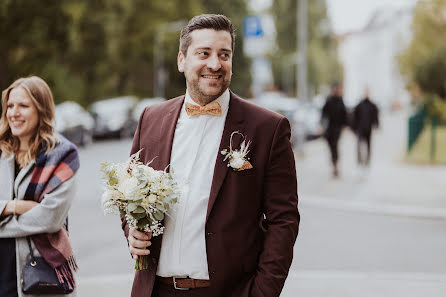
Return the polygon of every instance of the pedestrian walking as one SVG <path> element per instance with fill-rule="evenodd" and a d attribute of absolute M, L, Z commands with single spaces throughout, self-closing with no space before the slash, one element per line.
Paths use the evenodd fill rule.
<path fill-rule="evenodd" d="M 299 219 L 295 163 L 290 141 L 290 124 L 285 117 L 254 105 L 240 98 L 228 89 L 231 81 L 234 44 L 234 31 L 231 21 L 223 15 L 200 15 L 191 19 L 181 32 L 179 53 L 177 59 L 179 71 L 184 73 L 186 80 L 186 94 L 155 106 L 148 107 L 142 112 L 133 141 L 132 154 L 141 150 L 140 157 L 143 163 L 153 160 L 150 166 L 157 170 L 169 167 L 181 188 L 181 195 L 164 222 L 165 227 L 163 235 L 151 238 L 150 232 L 146 234 L 129 227 L 124 219 L 122 226 L 129 244 L 130 252 L 135 256 L 149 254 L 150 269 L 136 271 L 132 291 L 132 297 L 198 296 L 215 297 L 236 296 L 240 297 L 257 296 L 279 297 L 292 262 L 293 248 L 298 231 Z"/>
<path fill-rule="evenodd" d="M 364 98 L 358 103 L 354 109 L 353 118 L 353 128 L 357 137 L 357 160 L 359 165 L 367 168 L 370 164 L 371 152 L 371 141 L 372 131 L 374 128 L 378 128 L 379 124 L 378 116 L 379 112 L 378 107 L 370 99 L 369 93 L 369 89 L 366 87 Z"/>
<path fill-rule="evenodd" d="M 341 134 L 342 130 L 347 124 L 347 113 L 346 108 L 343 101 L 342 94 L 342 86 L 338 83 L 334 83 L 331 88 L 331 93 L 327 98 L 322 110 L 322 116 L 321 121 L 324 128 L 324 136 L 327 142 L 330 151 L 333 173 L 334 178 L 339 176 L 338 160 L 339 158 L 338 149 L 338 144 Z"/>
<path fill-rule="evenodd" d="M 74 196 L 75 176 L 79 163 L 76 147 L 67 140 L 55 134 L 53 125 L 55 107 L 50 88 L 41 78 L 34 76 L 17 80 L 2 92 L 2 112 L 0 120 L 0 188 L 2 192 L 0 198 L 0 296 L 5 297 L 40 296 L 52 293 L 52 296 L 75 296 L 73 272 L 76 267 L 67 231 L 64 227 L 70 206 Z M 46 266 L 51 275 L 58 279 L 57 283 L 39 283 L 24 276 L 24 266 L 35 263 L 34 271 L 41 271 L 41 265 Z M 36 277 L 37 272 L 31 272 Z"/>

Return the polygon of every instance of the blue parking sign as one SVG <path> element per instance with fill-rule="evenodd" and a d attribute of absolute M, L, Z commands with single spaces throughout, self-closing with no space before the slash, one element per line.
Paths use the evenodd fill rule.
<path fill-rule="evenodd" d="M 263 32 L 260 17 L 256 16 L 248 16 L 244 18 L 243 23 L 243 33 L 245 38 L 254 37 L 262 37 L 264 33 Z"/>

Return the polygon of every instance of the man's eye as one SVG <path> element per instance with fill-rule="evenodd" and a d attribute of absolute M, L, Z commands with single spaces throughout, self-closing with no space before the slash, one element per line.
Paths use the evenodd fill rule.
<path fill-rule="evenodd" d="M 199 52 L 198 55 L 204 57 L 204 56 L 208 56 L 208 53 L 206 52 Z"/>
<path fill-rule="evenodd" d="M 227 60 L 231 57 L 230 53 L 223 53 L 219 55 L 224 59 Z"/>

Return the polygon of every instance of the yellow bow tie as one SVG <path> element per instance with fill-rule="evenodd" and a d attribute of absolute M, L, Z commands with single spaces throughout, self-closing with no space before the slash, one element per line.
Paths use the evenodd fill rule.
<path fill-rule="evenodd" d="M 220 104 L 217 102 L 212 102 L 204 106 L 201 106 L 185 102 L 185 108 L 186 112 L 189 116 L 193 116 L 201 114 L 204 114 L 217 116 L 221 116 L 221 112 L 222 113 Z"/>

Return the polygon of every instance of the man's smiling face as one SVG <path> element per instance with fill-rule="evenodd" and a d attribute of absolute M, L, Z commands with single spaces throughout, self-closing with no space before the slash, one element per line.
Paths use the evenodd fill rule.
<path fill-rule="evenodd" d="M 226 31 L 218 31 L 211 29 L 199 29 L 190 33 L 192 42 L 187 50 L 187 56 L 180 52 L 178 56 L 178 68 L 180 72 L 184 72 L 186 80 L 188 91 L 192 99 L 198 103 L 204 105 L 218 98 L 229 86 L 231 80 L 232 70 L 232 48 L 231 50 L 232 41 L 230 33 Z"/>

